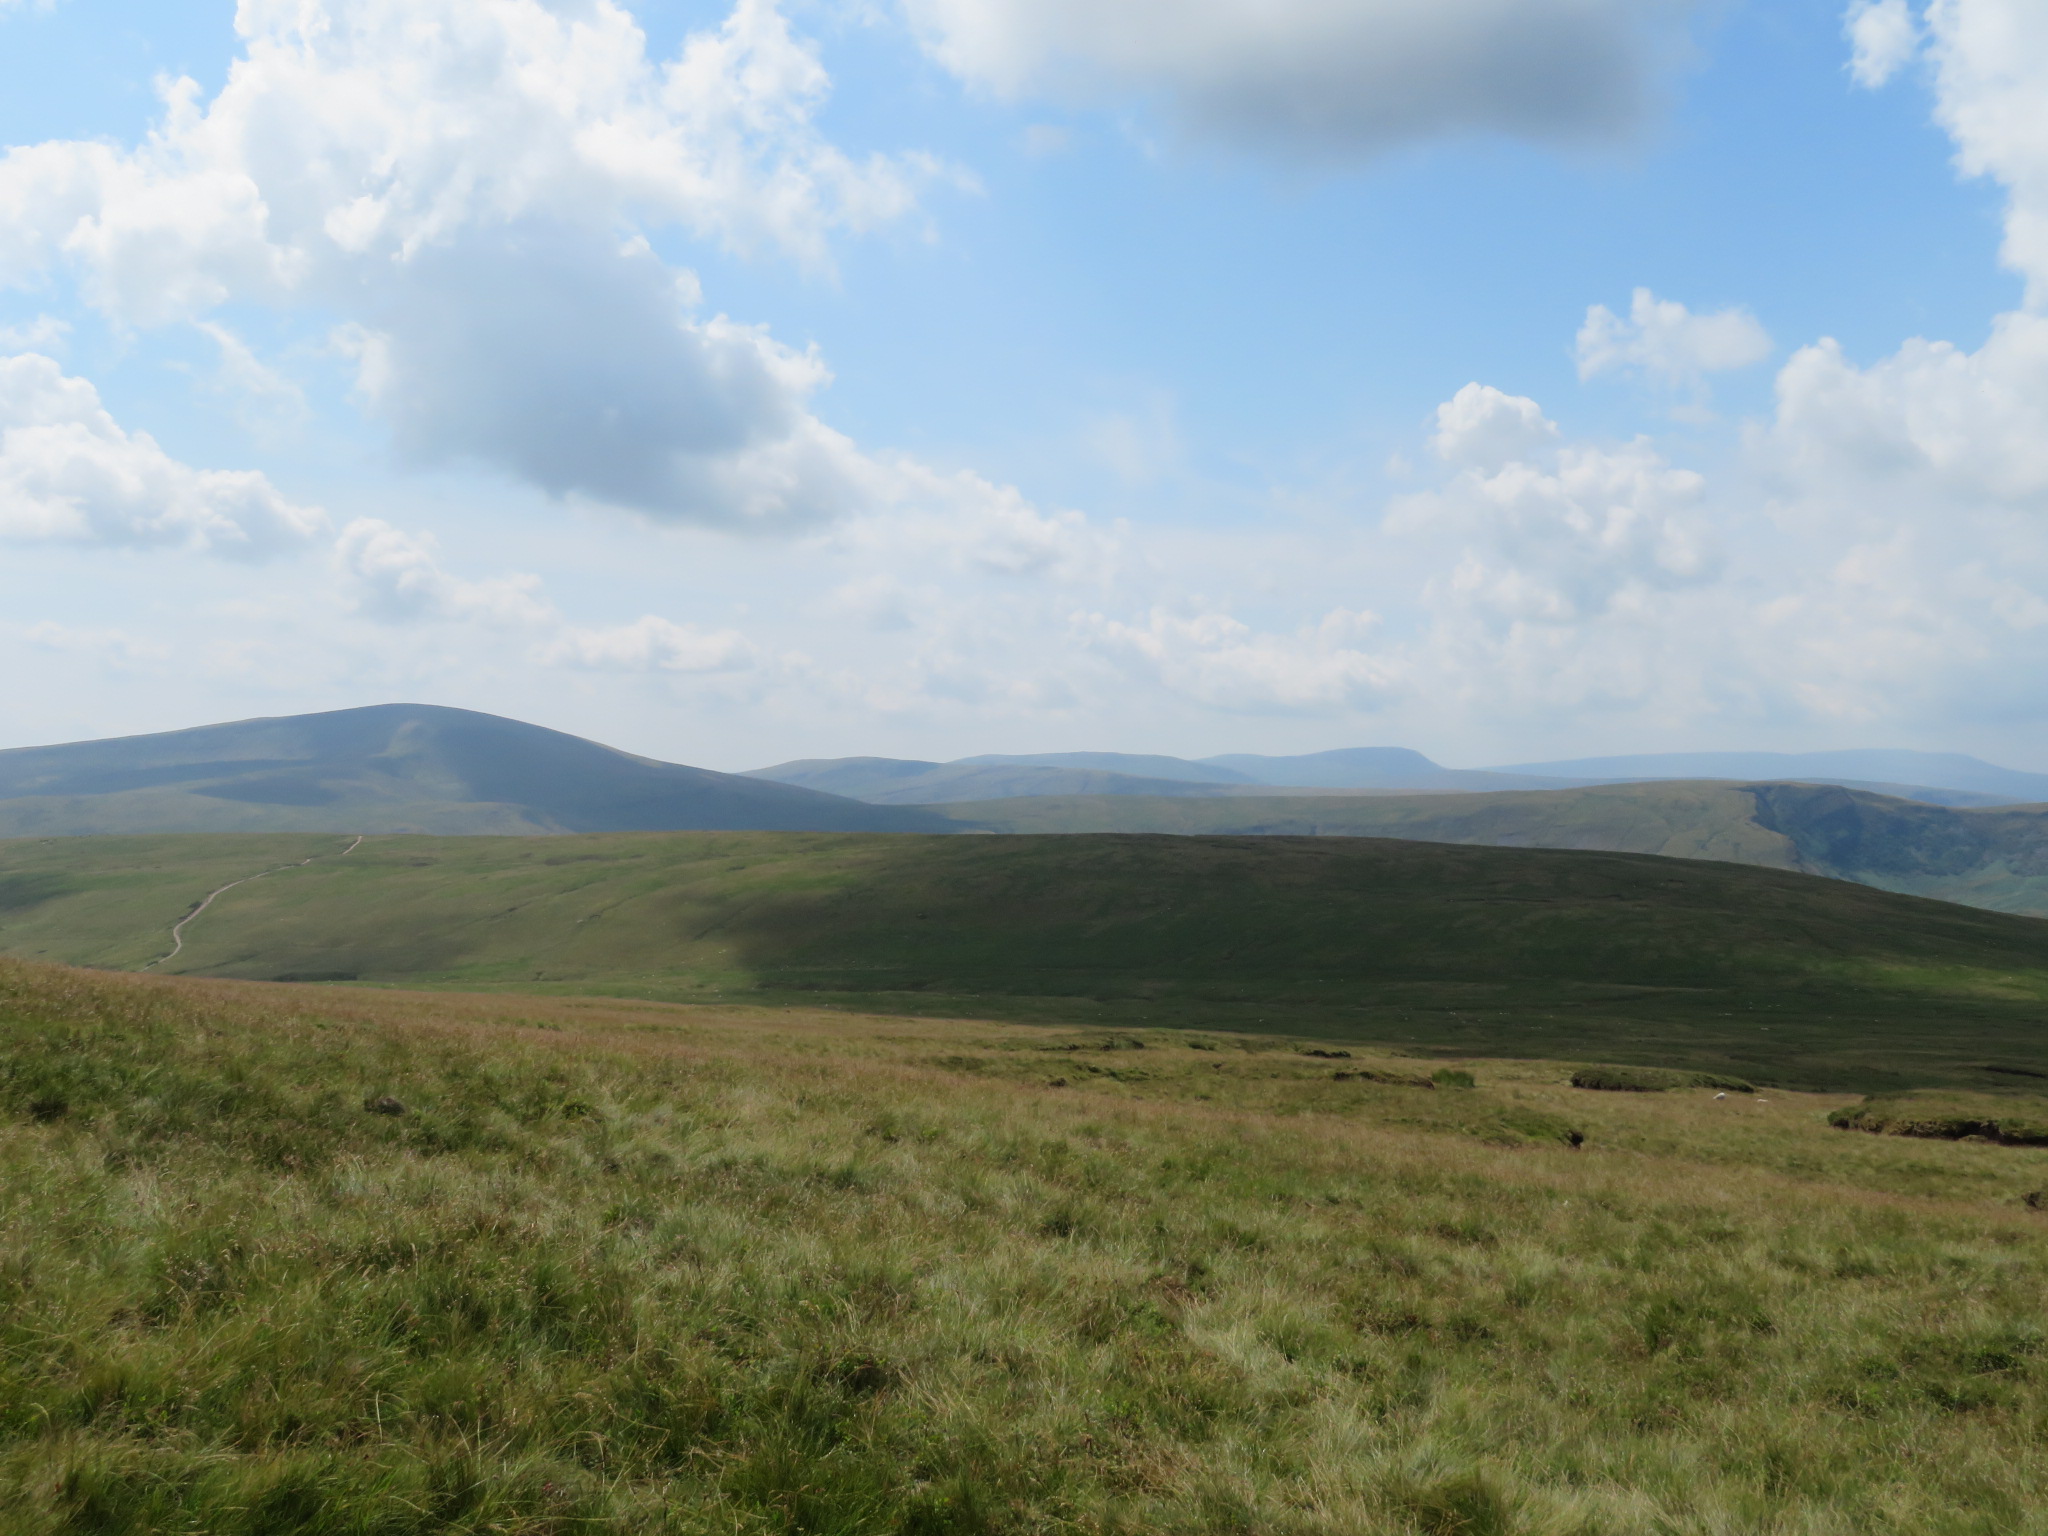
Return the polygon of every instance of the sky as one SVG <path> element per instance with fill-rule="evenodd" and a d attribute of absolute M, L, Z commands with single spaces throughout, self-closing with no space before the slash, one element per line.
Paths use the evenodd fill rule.
<path fill-rule="evenodd" d="M 1399 744 L 1459 766 L 1662 750 L 1911 747 L 2048 769 L 2048 8 L 2027 0 L 1319 0 L 183 0 L 0 0 L 0 747 L 405 700 L 505 713 L 669 760 L 733 770 L 805 757 L 1098 750 L 1208 755 Z"/>

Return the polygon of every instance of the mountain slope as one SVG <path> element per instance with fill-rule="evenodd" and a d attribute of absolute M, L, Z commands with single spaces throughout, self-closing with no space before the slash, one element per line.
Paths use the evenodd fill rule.
<path fill-rule="evenodd" d="M 493 986 L 1127 1026 L 1222 1027 L 1520 1056 L 1693 1064 L 1769 1081 L 1852 1087 L 1980 1082 L 1984 1063 L 2048 1073 L 2048 923 L 1728 862 L 1356 838 L 886 837 L 777 833 L 635 833 L 573 838 L 370 838 L 188 838 L 22 840 L 0 844 L 0 948 L 19 956 L 134 969 L 166 955 L 169 929 L 207 893 L 248 874 L 184 928 L 185 948 L 158 969 L 245 978 Z"/>
<path fill-rule="evenodd" d="M 1145 833 L 1387 837 L 1475 845 L 1617 851 L 1717 860 L 1800 871 L 2009 912 L 2048 915 L 2048 806 L 1956 809 L 1830 785 L 1680 782 L 1611 784 L 1560 791 L 1360 797 L 1248 797 L 1224 800 L 1068 798 L 948 805 L 945 813 L 978 830 L 1024 833 Z"/>
<path fill-rule="evenodd" d="M 1784 869 L 1800 869 L 1798 853 L 1787 837 L 1755 822 L 1756 801 L 1737 786 L 1702 783 L 1604 786 L 1582 789 L 1421 794 L 1248 796 L 1203 800 L 1082 797 L 1007 800 L 945 806 L 942 813 L 978 830 L 1020 833 L 1163 833 L 1193 835 L 1359 836 L 1504 847 L 1539 847 L 1707 858 Z"/>
<path fill-rule="evenodd" d="M 0 752 L 0 836 L 222 831 L 541 833 L 687 829 L 948 830 L 948 825 L 920 812 L 882 809 L 816 791 L 642 758 L 557 731 L 472 711 L 398 703 L 317 714 L 245 721 L 150 735 Z"/>
<path fill-rule="evenodd" d="M 1546 774 L 1580 780 L 1613 782 L 1676 779 L 1778 780 L 1825 783 L 1895 792 L 1902 787 L 1960 792 L 2020 803 L 2048 802 L 2048 775 L 2008 769 L 1966 755 L 1895 750 L 1851 750 L 1808 753 L 1722 752 L 1659 754 L 1595 758 L 1505 766 L 1494 771 L 1510 774 Z"/>

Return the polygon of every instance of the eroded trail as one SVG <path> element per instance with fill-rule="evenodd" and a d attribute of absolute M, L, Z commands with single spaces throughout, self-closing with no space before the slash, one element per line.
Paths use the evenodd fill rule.
<path fill-rule="evenodd" d="M 173 948 L 164 955 L 139 968 L 142 972 L 151 970 L 176 958 L 182 952 L 184 932 L 188 925 L 202 915 L 220 895 L 241 885 L 249 883 L 285 869 L 302 867 L 325 857 L 345 857 L 361 845 L 367 835 L 357 835 L 352 843 L 337 855 L 315 855 L 303 860 L 277 866 L 227 883 L 211 892 L 191 911 L 172 927 Z"/>

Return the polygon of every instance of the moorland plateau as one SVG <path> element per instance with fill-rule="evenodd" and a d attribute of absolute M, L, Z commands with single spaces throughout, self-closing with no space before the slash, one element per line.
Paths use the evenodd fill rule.
<path fill-rule="evenodd" d="M 1051 797 L 935 805 L 930 809 L 971 830 L 1016 833 L 1102 832 L 1399 838 L 1487 846 L 1602 850 L 1743 863 L 1804 872 L 2004 911 L 2048 916 L 2048 806 L 1950 808 L 1838 786 L 1782 783 L 1670 782 L 1465 794 L 1203 798 Z"/>
<path fill-rule="evenodd" d="M 2048 1184 L 2048 1151 L 1839 1131 L 1840 1095 L 1579 1092 L 1555 1065 L 1465 1060 L 1473 1088 L 1396 1055 L 1309 1056 L 1298 1041 L 1197 1031 L 1069 1029 L 594 998 L 486 997 L 110 975 L 4 961 L 0 981 L 0 1528 L 24 1536 L 204 1532 L 208 1536 L 1197 1536 L 2036 1536 L 2048 1528 L 2048 1219 L 2025 1199 Z"/>
<path fill-rule="evenodd" d="M 1368 838 L 930 837 L 779 833 L 640 833 L 550 838 L 237 836 L 20 840 L 0 844 L 0 949 L 19 956 L 103 967 L 250 978 L 609 994 L 683 1001 L 723 999 L 1055 1023 L 1266 1031 L 1409 1049 L 1690 1066 L 1803 1087 L 1985 1086 L 2048 1070 L 2048 923 L 1779 870 L 1631 854 L 1472 847 Z M 171 929 L 218 889 L 172 954 Z"/>
<path fill-rule="evenodd" d="M 2048 1536 L 2048 1034 L 2048 921 L 1876 888 L 1935 874 L 2024 905 L 2033 811 L 1950 807 L 1836 787 L 1688 783 L 1424 796 L 1114 795 L 899 807 L 639 760 L 563 736 L 537 757 L 488 721 L 490 717 L 318 720 L 357 734 L 317 761 L 291 730 L 154 747 L 156 765 L 0 754 L 0 815 L 248 816 L 264 831 L 16 838 L 0 842 L 0 951 L 0 1023 L 0 1530 L 32 1536 L 1162 1536 Z M 1109 804 L 1183 834 L 983 832 Z M 828 816 L 831 830 L 613 830 L 619 814 L 670 819 Z M 1218 814 L 1333 836 L 1215 835 Z M 404 834 L 438 815 L 513 836 Z"/>

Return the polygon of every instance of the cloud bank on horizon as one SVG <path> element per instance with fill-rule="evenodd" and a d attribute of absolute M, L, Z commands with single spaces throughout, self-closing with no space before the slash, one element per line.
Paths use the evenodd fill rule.
<path fill-rule="evenodd" d="M 1676 0 L 904 0 L 894 12 L 790 15 L 768 0 L 706 15 L 608 0 L 241 0 L 211 88 L 167 72 L 143 132 L 22 133 L 0 159 L 0 523 L 14 744 L 407 697 L 496 709 L 712 766 L 876 750 L 944 758 L 992 748 L 1302 749 L 1378 739 L 1476 760 L 1671 746 L 1958 745 L 2033 764 L 2048 668 L 2048 12 L 2024 0 L 1859 0 L 1827 25 L 1831 74 L 1802 83 L 1831 112 L 1893 98 L 1943 138 L 1962 189 L 1997 189 L 2001 264 L 2020 289 L 1970 343 L 1900 333 L 1876 352 L 1765 320 L 1791 299 L 1578 273 L 1579 230 L 1495 193 L 1484 236 L 1527 256 L 1482 290 L 1397 272 L 1393 198 L 1420 199 L 1454 230 L 1479 179 L 1532 164 L 1628 203 L 1668 149 L 1657 125 L 1710 81 L 1719 34 Z M 1484 319 L 1469 365 L 1432 339 L 1394 408 L 1331 413 L 1326 397 L 1390 369 L 1341 334 L 1280 336 L 1289 278 L 1137 222 L 1096 184 L 1198 202 L 1216 231 L 1263 223 L 1321 244 L 1332 306 L 1363 285 L 1389 309 Z M 81 7 L 0 6 L 22 61 Z M 987 423 L 935 432 L 958 398 L 1015 402 Z M 1142 291 L 1157 329 L 1094 308 L 1100 291 Z M 1096 388 L 1138 398 L 1045 430 Z M 1549 338 L 1507 347 L 1531 309 L 1560 317 Z M 1191 296 L 1226 291 L 1250 325 Z"/>

